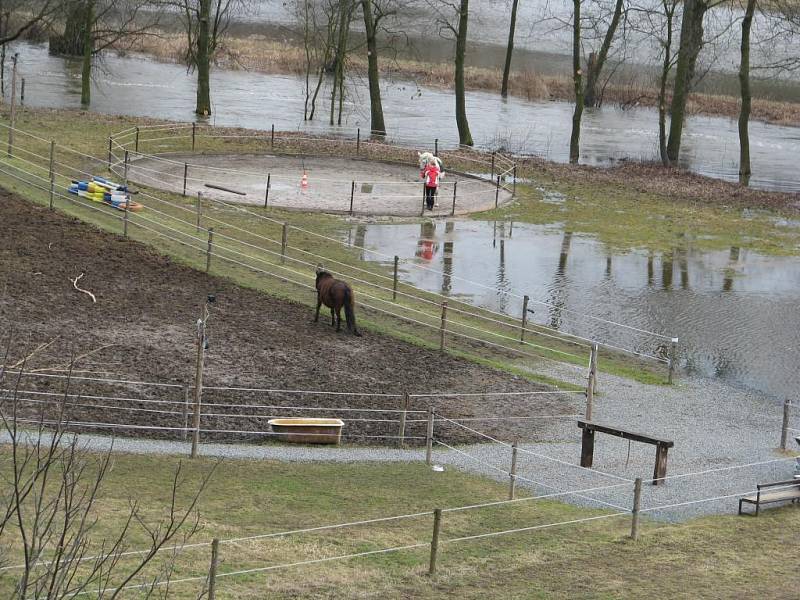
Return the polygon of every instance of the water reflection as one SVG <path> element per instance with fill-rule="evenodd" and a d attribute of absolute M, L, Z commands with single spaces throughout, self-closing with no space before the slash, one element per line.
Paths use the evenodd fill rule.
<path fill-rule="evenodd" d="M 432 221 L 419 224 L 353 226 L 351 237 L 363 238 L 367 247 L 426 266 L 426 270 L 404 269 L 403 278 L 422 288 L 461 298 L 518 317 L 522 309 L 522 294 L 531 296 L 532 321 L 649 353 L 665 355 L 670 343 L 586 317 L 590 315 L 681 338 L 682 362 L 689 371 L 720 377 L 779 395 L 795 393 L 795 355 L 800 346 L 800 262 L 797 258 L 766 256 L 734 246 L 720 251 L 698 251 L 688 240 L 665 252 L 637 251 L 614 253 L 592 238 L 547 226 L 513 224 L 502 222 Z"/>

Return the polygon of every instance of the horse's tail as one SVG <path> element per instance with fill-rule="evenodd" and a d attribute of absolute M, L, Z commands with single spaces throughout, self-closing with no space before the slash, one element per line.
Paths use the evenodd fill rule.
<path fill-rule="evenodd" d="M 344 295 L 344 308 L 347 328 L 352 331 L 355 336 L 362 336 L 358 331 L 356 324 L 356 320 L 354 310 L 354 296 L 350 287 L 346 285 Z"/>

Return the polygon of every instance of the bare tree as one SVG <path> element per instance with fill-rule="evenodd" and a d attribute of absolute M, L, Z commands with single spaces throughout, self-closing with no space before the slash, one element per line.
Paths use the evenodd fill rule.
<path fill-rule="evenodd" d="M 378 52 L 377 35 L 380 22 L 386 17 L 396 14 L 396 7 L 392 7 L 388 2 L 382 2 L 378 0 L 361 0 L 367 42 L 368 64 L 368 77 L 370 101 L 371 131 L 373 135 L 385 135 L 386 131 L 381 97 Z"/>
<path fill-rule="evenodd" d="M 174 555 L 156 565 L 155 557 L 172 542 L 178 549 L 198 531 L 197 503 L 214 470 L 210 469 L 187 500 L 181 502 L 181 466 L 177 467 L 172 479 L 170 501 L 160 522 L 149 523 L 138 501 L 132 498 L 119 531 L 107 535 L 100 531 L 98 511 L 101 490 L 112 463 L 112 450 L 102 454 L 90 453 L 80 442 L 78 437 L 67 433 L 68 390 L 61 400 L 41 411 L 34 419 L 19 392 L 21 373 L 0 405 L 0 433 L 4 438 L 8 467 L 2 471 L 3 485 L 0 490 L 0 560 L 21 562 L 14 596 L 19 599 L 62 599 L 89 592 L 103 598 L 117 598 L 126 587 L 137 586 L 149 597 L 158 586 L 168 582 L 172 571 Z M 131 534 L 137 527 L 145 531 L 148 547 L 121 562 Z"/>
<path fill-rule="evenodd" d="M 582 115 L 584 104 L 582 80 L 581 57 L 581 0 L 573 0 L 572 31 L 573 29 L 572 46 L 573 70 L 573 81 L 575 100 L 575 106 L 572 121 L 572 128 L 570 140 L 569 162 L 573 164 L 577 164 L 579 160 L 580 150 L 580 131 Z"/>
<path fill-rule="evenodd" d="M 512 5 L 506 53 L 501 88 L 501 97 L 506 98 L 508 94 L 508 84 L 514 46 L 515 31 L 517 18 L 518 0 L 512 0 Z"/>
<path fill-rule="evenodd" d="M 740 146 L 739 181 L 741 185 L 748 186 L 751 175 L 749 133 L 749 120 L 751 107 L 750 72 L 750 39 L 752 23 L 756 5 L 756 0 L 748 0 L 742 22 L 739 78 L 741 91 L 741 104 L 738 122 L 738 127 Z"/>
<path fill-rule="evenodd" d="M 600 97 L 597 90 L 597 86 L 601 73 L 606 61 L 621 19 L 623 15 L 624 0 L 616 0 L 614 6 L 609 23 L 604 35 L 599 51 L 590 53 L 587 63 L 587 71 L 586 84 L 584 94 L 584 105 L 588 107 L 593 107 L 599 105 Z M 605 21 L 602 18 L 600 22 Z"/>

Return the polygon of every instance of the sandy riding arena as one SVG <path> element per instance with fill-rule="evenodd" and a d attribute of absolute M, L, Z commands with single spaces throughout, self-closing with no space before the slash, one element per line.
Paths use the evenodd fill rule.
<path fill-rule="evenodd" d="M 194 196 L 199 192 L 214 199 L 264 206 L 265 202 L 270 206 L 299 210 L 370 215 L 420 216 L 423 203 L 423 186 L 416 166 L 339 158 L 309 157 L 305 158 L 269 155 L 203 155 L 191 154 L 171 154 L 167 157 L 143 156 L 133 161 L 129 168 L 129 179 L 139 184 L 174 192 Z M 440 216 L 478 212 L 494 208 L 496 200 L 500 205 L 511 201 L 511 193 L 487 181 L 448 172 L 445 165 L 446 175 L 441 183 L 433 212 L 425 213 Z"/>

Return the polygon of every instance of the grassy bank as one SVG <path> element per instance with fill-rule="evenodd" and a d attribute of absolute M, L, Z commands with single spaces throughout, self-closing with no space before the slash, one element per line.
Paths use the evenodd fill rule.
<path fill-rule="evenodd" d="M 225 40 L 224 47 L 217 53 L 216 64 L 221 68 L 237 70 L 242 69 L 273 74 L 305 75 L 305 52 L 301 45 L 292 44 L 292 40 L 271 40 L 257 34 L 245 37 L 231 37 Z M 551 100 L 574 101 L 573 82 L 569 76 L 545 76 L 530 70 L 512 71 L 509 83 L 510 95 L 532 100 Z M 380 64 L 383 77 L 411 80 L 420 85 L 449 88 L 455 87 L 452 65 L 405 59 L 383 57 Z M 658 108 L 658 90 L 655 85 L 623 84 L 612 82 L 604 88 L 604 102 L 628 107 L 643 106 Z M 739 113 L 739 97 L 704 93 L 695 93 L 690 96 L 686 114 L 700 114 L 737 118 Z M 800 104 L 753 98 L 751 119 L 785 125 L 800 125 Z M 185 54 L 185 35 L 166 33 L 157 38 L 143 38 L 136 49 L 164 61 L 181 63 Z M 465 84 L 468 90 L 500 92 L 502 76 L 501 68 L 468 67 L 465 71 Z M 353 54 L 347 58 L 350 71 L 361 75 L 367 71 L 367 55 Z"/>
<path fill-rule="evenodd" d="M 800 520 L 800 512 L 794 506 L 766 511 L 758 518 L 709 517 L 673 526 L 644 519 L 639 542 L 628 539 L 630 517 L 624 516 L 450 544 L 452 538 L 567 521 L 605 514 L 544 499 L 504 506 L 444 513 L 437 576 L 427 577 L 428 547 L 218 579 L 218 598 L 284 598 L 355 597 L 367 593 L 392 598 L 487 597 L 519 598 L 676 597 L 730 598 L 745 594 L 781 598 L 800 583 L 800 577 L 788 552 Z M 228 461 L 216 469 L 198 505 L 201 529 L 190 542 L 233 538 L 501 500 L 506 497 L 506 486 L 449 469 L 438 474 L 420 463 L 359 465 Z M 417 518 L 258 540 L 221 544 L 219 574 L 431 541 L 431 515 Z M 119 455 L 104 483 L 97 507 L 99 522 L 92 534 L 92 550 L 122 526 L 130 498 L 135 497 L 143 508 L 145 521 L 152 524 L 161 519 L 169 502 L 170 480 L 179 458 Z M 206 575 L 210 548 L 186 549 L 177 556 L 173 579 Z M 184 477 L 177 505 L 183 506 L 213 463 L 208 459 L 183 462 Z M 170 599 L 196 598 L 202 581 L 170 585 Z M 14 527 L 4 533 L 7 564 L 22 563 Z M 131 528 L 127 550 L 147 547 L 146 532 L 137 523 Z M 0 591 L 8 597 L 18 572 L 0 571 Z M 9 449 L 0 449 L 4 465 Z"/>

